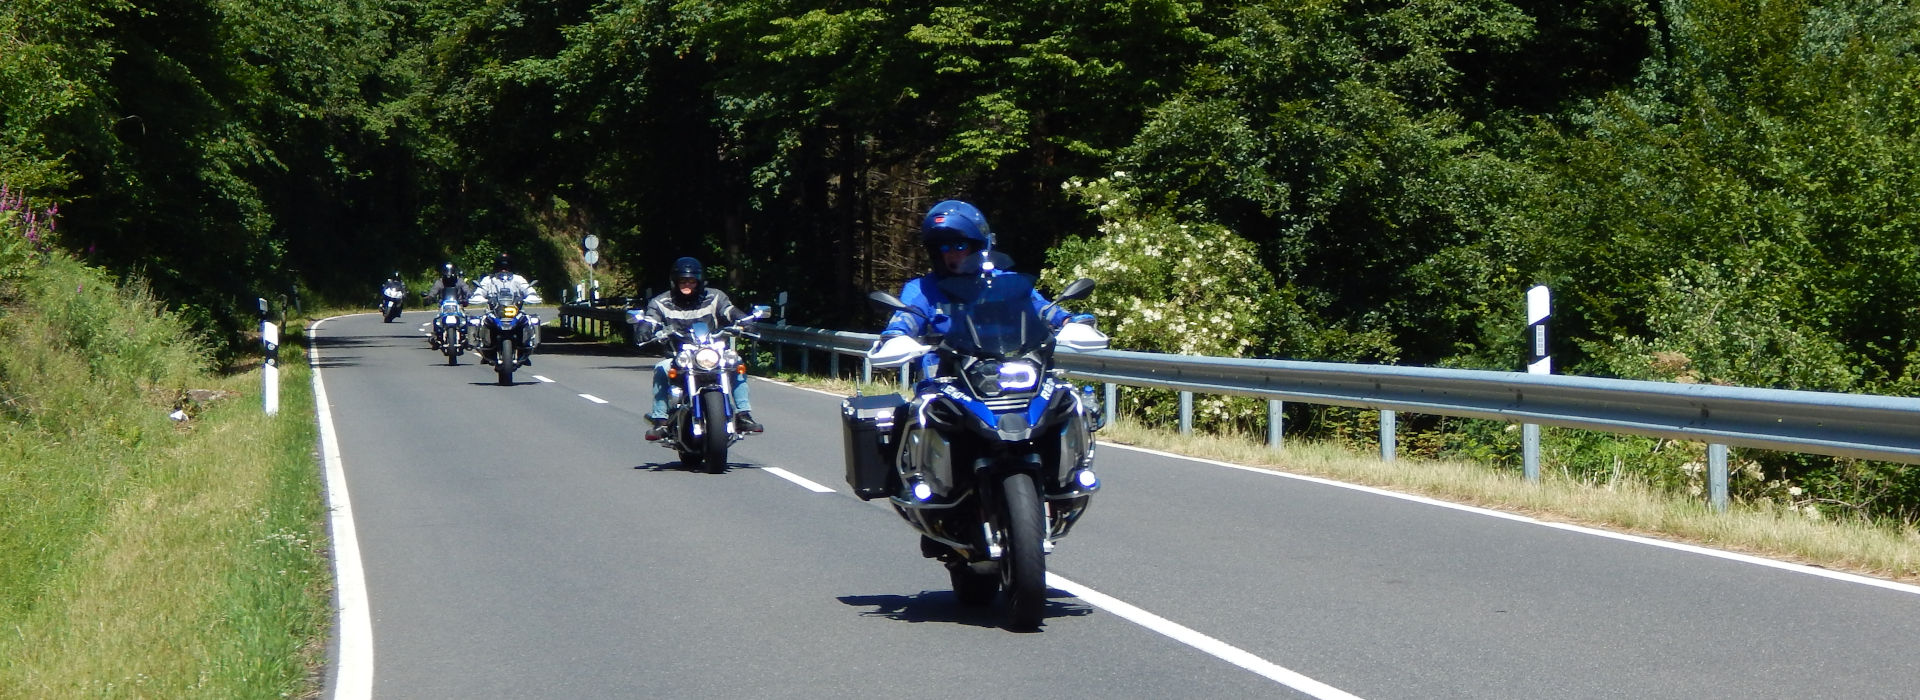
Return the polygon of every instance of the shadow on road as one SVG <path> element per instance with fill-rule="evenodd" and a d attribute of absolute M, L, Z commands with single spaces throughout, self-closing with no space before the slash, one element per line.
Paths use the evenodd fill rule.
<path fill-rule="evenodd" d="M 989 605 L 971 606 L 962 604 L 952 591 L 925 591 L 912 595 L 885 594 L 837 597 L 841 603 L 854 607 L 873 607 L 873 610 L 861 612 L 861 617 L 882 617 L 892 620 L 915 623 L 938 622 L 983 627 L 1000 627 L 1007 614 L 1001 603 Z M 1088 605 L 1053 599 L 1070 597 L 1067 593 L 1050 588 L 1044 618 L 1089 616 L 1094 610 Z"/>

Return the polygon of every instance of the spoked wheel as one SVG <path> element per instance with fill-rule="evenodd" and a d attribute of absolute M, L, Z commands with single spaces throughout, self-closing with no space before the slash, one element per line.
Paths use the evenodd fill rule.
<path fill-rule="evenodd" d="M 1010 606 L 1009 628 L 1028 630 L 1037 628 L 1042 620 L 1046 599 L 1045 566 L 1043 543 L 1045 535 L 1044 514 L 1032 477 L 1025 472 L 1014 472 L 1002 477 L 999 490 L 1004 509 L 1004 551 L 1000 568 L 1000 585 L 1007 592 Z"/>
<path fill-rule="evenodd" d="M 506 338 L 499 341 L 495 355 L 495 362 L 498 384 L 504 386 L 512 385 L 514 371 L 517 366 L 516 345 L 511 338 Z"/>
<path fill-rule="evenodd" d="M 701 395 L 700 399 L 705 433 L 702 437 L 704 466 L 708 473 L 717 474 L 725 472 L 727 464 L 727 452 L 729 444 L 727 426 L 729 419 L 726 410 L 726 396 L 718 391 L 710 391 Z"/>

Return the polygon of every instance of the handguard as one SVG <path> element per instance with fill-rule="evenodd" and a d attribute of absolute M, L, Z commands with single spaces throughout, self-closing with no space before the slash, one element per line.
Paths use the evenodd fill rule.
<path fill-rule="evenodd" d="M 868 357 L 875 366 L 884 368 L 900 366 L 927 354 L 932 348 L 908 336 L 903 335 L 890 338 L 878 343 L 869 351 Z"/>
<path fill-rule="evenodd" d="M 1103 350 L 1109 348 L 1109 337 L 1089 324 L 1078 322 L 1064 323 L 1055 338 L 1058 347 L 1076 351 L 1084 351 Z"/>

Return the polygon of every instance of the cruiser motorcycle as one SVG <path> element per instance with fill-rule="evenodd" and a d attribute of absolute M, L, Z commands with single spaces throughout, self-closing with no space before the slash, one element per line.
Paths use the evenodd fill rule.
<path fill-rule="evenodd" d="M 1092 468 L 1094 431 L 1103 424 L 1102 411 L 1090 392 L 1077 391 L 1054 365 L 1055 348 L 1083 351 L 1107 348 L 1107 337 L 1086 323 L 1067 323 L 1056 332 L 1032 306 L 1033 277 L 991 270 L 1011 267 L 1002 254 L 987 253 L 981 274 L 949 276 L 939 286 L 951 303 L 943 306 L 949 331 L 942 337 L 921 341 L 901 336 L 876 345 L 868 354 L 876 366 L 899 366 L 935 352 L 938 369 L 916 384 L 911 402 L 895 396 L 855 397 L 842 404 L 850 483 L 862 498 L 886 497 L 895 511 L 922 535 L 922 554 L 945 564 L 957 597 L 965 605 L 987 604 L 1002 590 L 1007 596 L 1010 629 L 1035 629 L 1042 621 L 1046 599 L 1045 556 L 1081 519 L 1100 483 Z M 1083 278 L 1067 286 L 1055 302 L 1086 297 L 1095 282 Z M 875 291 L 870 298 L 887 309 L 919 313 L 890 294 Z"/>
<path fill-rule="evenodd" d="M 677 451 L 683 465 L 690 469 L 700 468 L 711 474 L 723 473 L 727 466 L 727 452 L 732 444 L 744 438 L 746 434 L 737 430 L 734 421 L 735 408 L 731 383 L 725 380 L 726 375 L 742 372 L 742 359 L 733 346 L 732 339 L 736 337 L 756 338 L 747 325 L 771 314 L 767 306 L 755 306 L 754 315 L 714 331 L 703 321 L 695 322 L 684 331 L 661 330 L 650 337 L 635 341 L 640 346 L 667 339 L 674 350 L 667 376 L 673 383 L 669 393 L 667 433 L 658 443 Z M 629 323 L 640 327 L 644 310 L 635 309 L 628 312 Z"/>

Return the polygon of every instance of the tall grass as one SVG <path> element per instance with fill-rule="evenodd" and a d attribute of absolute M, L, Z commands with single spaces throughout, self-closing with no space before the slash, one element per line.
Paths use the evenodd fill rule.
<path fill-rule="evenodd" d="M 206 344 L 188 335 L 186 327 L 138 284 L 119 286 L 109 276 L 56 253 L 21 251 L 0 246 L 0 416 L 0 590 L 0 698 L 76 697 L 271 697 L 311 695 L 331 610 L 313 421 L 300 409 L 267 419 L 261 409 L 258 371 L 223 375 L 210 371 Z M 312 405 L 304 367 L 296 363 L 285 371 L 282 406 Z M 191 401 L 188 389 L 206 389 L 226 398 Z M 183 422 L 168 417 L 177 408 L 190 416 Z"/>

